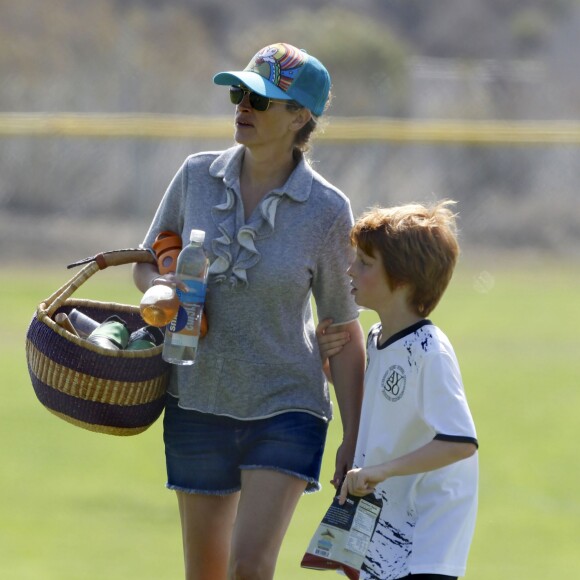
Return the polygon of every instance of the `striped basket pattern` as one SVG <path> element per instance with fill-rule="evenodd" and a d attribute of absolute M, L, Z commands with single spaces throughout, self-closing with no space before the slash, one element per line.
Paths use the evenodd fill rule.
<path fill-rule="evenodd" d="M 164 408 L 169 366 L 161 357 L 162 346 L 138 351 L 115 351 L 100 347 L 70 333 L 54 322 L 54 315 L 60 312 L 68 313 L 73 307 L 101 323 L 114 313 L 125 320 L 131 332 L 145 325 L 137 306 L 71 298 L 72 294 L 92 275 L 108 266 L 134 262 L 152 262 L 152 256 L 145 250 L 119 250 L 96 256 L 63 286 L 38 306 L 27 331 L 26 340 L 26 355 L 28 368 L 34 390 L 39 401 L 53 414 L 72 424 L 94 432 L 123 436 L 141 433 L 157 420 Z"/>

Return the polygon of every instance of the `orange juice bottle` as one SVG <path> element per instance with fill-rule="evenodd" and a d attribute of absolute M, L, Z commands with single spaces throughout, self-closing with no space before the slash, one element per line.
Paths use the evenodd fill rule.
<path fill-rule="evenodd" d="M 140 312 L 143 319 L 147 324 L 158 327 L 162 327 L 168 324 L 174 318 L 178 311 L 180 302 L 177 294 L 174 288 L 164 285 L 159 284 L 151 286 L 144 295 L 140 303 Z"/>

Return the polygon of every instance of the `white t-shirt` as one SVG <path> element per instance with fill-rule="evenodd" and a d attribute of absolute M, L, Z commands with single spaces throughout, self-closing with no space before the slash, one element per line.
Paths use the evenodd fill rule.
<path fill-rule="evenodd" d="M 358 467 L 380 464 L 413 451 L 436 439 L 477 443 L 475 427 L 466 399 L 458 363 L 452 347 L 446 336 L 428 320 L 424 320 L 390 338 L 383 346 L 377 347 L 381 328 L 379 323 L 370 330 L 367 348 L 367 368 L 365 376 L 365 391 L 354 463 Z M 440 469 L 425 473 L 388 479 L 377 486 L 376 495 L 383 498 L 383 508 L 361 574 L 361 579 L 395 580 L 410 574 L 426 573 L 460 576 L 464 575 L 468 553 L 474 531 L 477 509 L 478 461 L 477 454 Z"/>

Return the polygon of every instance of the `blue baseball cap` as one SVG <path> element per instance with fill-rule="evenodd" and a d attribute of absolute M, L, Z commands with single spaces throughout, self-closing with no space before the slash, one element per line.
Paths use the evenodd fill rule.
<path fill-rule="evenodd" d="M 258 94 L 275 99 L 294 101 L 307 108 L 315 115 L 319 116 L 323 113 L 329 94 L 331 83 L 330 75 L 327 70 L 318 59 L 310 55 L 306 51 L 285 43 L 276 43 L 262 48 L 252 59 L 243 71 L 226 71 L 216 74 L 213 79 L 215 84 L 228 86 L 242 84 Z"/>

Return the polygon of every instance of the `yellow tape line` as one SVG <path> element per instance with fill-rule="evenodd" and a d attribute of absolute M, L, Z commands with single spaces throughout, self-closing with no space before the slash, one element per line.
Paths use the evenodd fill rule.
<path fill-rule="evenodd" d="M 561 144 L 580 144 L 580 123 L 573 121 L 476 121 L 408 120 L 366 117 L 354 118 L 330 117 L 318 139 L 337 142 L 367 142 L 371 141 L 452 143 L 473 144 L 520 144 L 524 145 Z M 23 136 L 106 138 L 146 138 L 233 139 L 233 117 L 204 117 L 171 115 L 113 114 L 52 114 L 0 113 L 0 137 Z"/>

